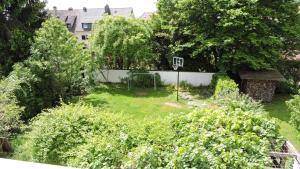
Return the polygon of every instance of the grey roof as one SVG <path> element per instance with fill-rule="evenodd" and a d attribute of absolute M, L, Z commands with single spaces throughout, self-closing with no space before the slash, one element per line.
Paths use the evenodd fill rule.
<path fill-rule="evenodd" d="M 280 81 L 285 81 L 285 79 L 281 73 L 275 70 L 271 70 L 269 71 L 243 71 L 239 73 L 241 79 L 252 80 L 263 80 Z"/>
<path fill-rule="evenodd" d="M 86 13 L 83 9 L 63 10 L 59 10 L 53 11 L 55 10 L 50 10 L 50 15 L 55 16 L 55 15 L 62 20 L 67 23 L 71 23 L 72 25 L 72 21 L 76 21 L 76 24 L 75 31 L 84 31 L 82 28 L 82 23 L 95 23 L 95 21 L 100 19 L 104 16 L 104 12 L 105 12 L 104 8 L 87 8 L 87 9 Z M 111 15 L 115 16 L 134 17 L 133 10 L 134 9 L 130 7 L 128 8 L 110 8 L 111 12 Z"/>

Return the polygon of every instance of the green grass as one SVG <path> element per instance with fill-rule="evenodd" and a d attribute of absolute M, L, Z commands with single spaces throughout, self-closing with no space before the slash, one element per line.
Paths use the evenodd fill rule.
<path fill-rule="evenodd" d="M 285 102 L 291 98 L 290 96 L 283 95 L 280 95 L 276 96 L 272 102 L 273 103 L 265 104 L 265 108 L 270 114 L 270 116 L 275 118 L 278 119 L 278 123 L 280 126 L 280 133 L 286 138 L 299 150 L 300 150 L 300 140 L 299 138 L 300 132 L 295 129 L 294 127 L 289 124 L 290 116 L 290 111 L 289 111 Z"/>
<path fill-rule="evenodd" d="M 100 107 L 110 112 L 121 113 L 132 119 L 141 120 L 143 119 L 148 120 L 153 120 L 165 117 L 171 113 L 187 112 L 191 110 L 184 101 L 176 102 L 176 92 L 169 90 L 166 88 L 159 88 L 155 91 L 154 89 L 137 89 L 128 91 L 126 86 L 122 85 L 115 85 L 101 84 L 94 89 L 89 95 L 80 98 L 80 100 L 86 103 L 92 104 L 94 106 Z"/>

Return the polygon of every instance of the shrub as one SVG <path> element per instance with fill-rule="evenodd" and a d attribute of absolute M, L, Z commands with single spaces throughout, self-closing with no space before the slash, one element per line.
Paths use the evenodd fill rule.
<path fill-rule="evenodd" d="M 51 107 L 55 105 L 59 98 L 59 94 L 55 90 L 57 85 L 52 75 L 49 71 L 37 68 L 33 66 L 29 67 L 26 62 L 25 64 L 18 64 L 14 65 L 14 70 L 10 73 L 8 77 L 0 81 L 0 92 L 5 94 L 7 96 L 15 98 L 19 106 L 24 107 L 24 111 L 20 115 L 23 120 L 27 120 L 39 113 L 44 108 Z"/>
<path fill-rule="evenodd" d="M 271 161 L 269 155 L 271 147 L 270 145 L 271 141 L 278 138 L 278 127 L 274 122 L 264 118 L 260 115 L 254 114 L 250 112 L 238 110 L 234 111 L 225 111 L 218 109 L 220 110 L 197 110 L 187 115 L 183 114 L 176 116 L 172 119 L 172 125 L 176 133 L 175 151 L 169 164 L 170 168 L 196 168 L 200 166 L 203 168 L 264 168 L 269 165 Z"/>
<path fill-rule="evenodd" d="M 278 88 L 276 90 L 278 91 L 276 92 L 289 93 L 297 94 L 297 93 L 300 88 L 299 83 L 300 85 L 300 63 L 299 61 L 291 60 L 281 60 L 279 66 L 278 65 L 278 70 L 282 73 L 286 80 L 286 81 L 280 83 Z"/>
<path fill-rule="evenodd" d="M 169 142 L 170 132 L 166 126 L 162 130 L 162 125 L 158 123 L 147 123 L 147 125 L 142 125 L 132 124 L 120 115 L 104 112 L 99 109 L 84 105 L 78 104 L 74 105 L 63 105 L 57 108 L 49 110 L 34 118 L 30 126 L 30 131 L 21 137 L 26 138 L 21 145 L 17 147 L 16 156 L 17 159 L 27 160 L 47 163 L 51 163 L 92 168 L 104 168 L 102 167 L 116 168 L 120 167 L 129 152 L 140 145 L 148 143 L 157 144 L 164 144 Z"/>
<path fill-rule="evenodd" d="M 232 91 L 229 93 L 221 93 L 210 101 L 214 104 L 218 106 L 222 109 L 224 109 L 228 111 L 234 111 L 237 109 L 239 109 L 243 111 L 250 111 L 254 113 L 261 114 L 265 114 L 265 112 L 263 106 L 258 102 L 254 100 L 250 97 L 248 95 L 242 94 L 236 89 L 237 90 Z"/>
<path fill-rule="evenodd" d="M 14 98 L 10 98 L 6 96 L 2 93 L 1 95 L 0 93 L 0 137 L 7 137 L 11 136 L 12 132 L 19 128 L 21 124 L 20 115 L 22 112 L 23 110 L 24 109 L 18 106 L 17 105 L 16 101 Z"/>
<path fill-rule="evenodd" d="M 292 99 L 287 102 L 287 105 L 289 109 L 291 112 L 290 122 L 295 128 L 296 126 L 296 129 L 300 130 L 300 91 L 299 89 L 299 93 L 298 95 L 294 95 Z"/>
<path fill-rule="evenodd" d="M 270 142 L 279 138 L 278 129 L 273 120 L 267 119 L 262 115 L 248 110 L 237 109 L 233 110 L 221 109 L 207 109 L 197 110 L 187 114 L 179 114 L 171 116 L 170 119 L 161 121 L 143 121 L 141 125 L 127 119 L 121 115 L 103 112 L 102 110 L 90 106 L 79 104 L 71 104 L 48 110 L 37 117 L 33 120 L 30 126 L 30 131 L 23 136 L 26 140 L 17 149 L 16 154 L 16 158 L 41 162 L 61 164 L 85 168 L 197 168 L 201 165 L 201 168 L 263 168 L 270 163 L 269 153 L 271 148 Z"/>
<path fill-rule="evenodd" d="M 230 79 L 227 75 L 223 74 L 215 74 L 212 81 L 212 86 L 216 86 L 214 88 L 214 95 L 217 96 L 221 94 L 225 94 L 229 93 L 238 89 L 238 85 L 233 81 L 235 80 Z"/>

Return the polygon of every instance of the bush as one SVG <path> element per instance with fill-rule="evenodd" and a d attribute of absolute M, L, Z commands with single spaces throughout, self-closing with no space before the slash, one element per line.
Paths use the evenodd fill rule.
<path fill-rule="evenodd" d="M 24 111 L 20 115 L 22 120 L 27 120 L 33 117 L 37 114 L 40 113 L 43 108 L 51 107 L 54 106 L 59 99 L 59 95 L 56 89 L 55 81 L 52 75 L 49 71 L 40 69 L 33 67 L 29 67 L 26 62 L 25 64 L 18 64 L 14 65 L 14 70 L 10 73 L 8 77 L 0 81 L 0 92 L 5 94 L 7 96 L 15 98 L 19 106 L 24 107 Z"/>
<path fill-rule="evenodd" d="M 176 133 L 175 151 L 169 164 L 171 168 L 196 168 L 200 166 L 203 168 L 264 168 L 269 165 L 271 161 L 269 155 L 271 147 L 270 144 L 273 140 L 278 138 L 278 126 L 271 120 L 267 119 L 262 116 L 246 111 L 239 110 L 233 111 L 226 111 L 219 109 L 215 110 L 197 110 L 187 115 L 183 114 L 176 116 L 172 119 L 172 125 Z"/>
<path fill-rule="evenodd" d="M 10 98 L 6 96 L 2 93 L 1 95 L 0 93 L 0 137 L 10 137 L 13 131 L 19 129 L 21 124 L 20 115 L 24 109 L 18 106 L 17 105 L 16 101 L 14 98 Z"/>
<path fill-rule="evenodd" d="M 250 111 L 257 114 L 266 114 L 262 105 L 258 102 L 254 100 L 250 97 L 249 96 L 244 94 L 240 94 L 238 90 L 237 89 L 234 91 L 229 92 L 231 93 L 221 93 L 210 101 L 214 104 L 221 108 L 222 109 L 224 109 L 228 111 L 234 111 L 238 109 L 242 110 L 243 111 Z"/>
<path fill-rule="evenodd" d="M 234 80 L 230 79 L 231 78 L 226 75 L 221 73 L 214 75 L 211 86 L 212 85 L 214 89 L 214 95 L 217 96 L 221 94 L 225 94 L 229 93 L 238 89 L 238 85 L 236 84 Z"/>
<path fill-rule="evenodd" d="M 30 131 L 23 136 L 26 140 L 17 148 L 16 155 L 18 159 L 49 163 L 53 163 L 85 168 L 197 168 L 201 165 L 201 168 L 265 168 L 270 162 L 269 154 L 271 147 L 271 142 L 279 138 L 278 129 L 273 120 L 267 119 L 262 115 L 246 109 L 239 109 L 231 110 L 218 108 L 211 110 L 205 109 L 197 110 L 187 114 L 172 115 L 169 120 L 157 121 L 144 121 L 139 124 L 125 118 L 121 115 L 103 112 L 102 110 L 93 107 L 80 104 L 74 104 L 70 105 L 63 105 L 57 108 L 48 110 L 37 117 L 33 120 L 30 126 Z"/>
<path fill-rule="evenodd" d="M 278 89 L 277 87 L 277 92 L 297 94 L 297 93 L 300 88 L 299 83 L 300 85 L 300 63 L 299 61 L 289 60 L 282 60 L 278 67 L 278 70 L 282 73 L 286 80 L 286 81 L 280 83 Z"/>
<path fill-rule="evenodd" d="M 299 89 L 299 93 L 298 95 L 294 95 L 292 99 L 287 102 L 287 105 L 289 109 L 291 112 L 290 122 L 296 129 L 300 130 L 300 91 Z"/>
<path fill-rule="evenodd" d="M 162 123 L 147 123 L 147 125 L 139 125 L 131 123 L 120 115 L 103 112 L 102 110 L 86 105 L 77 104 L 75 105 L 62 105 L 62 107 L 51 109 L 34 118 L 30 126 L 30 131 L 21 137 L 26 138 L 21 145 L 17 147 L 16 156 L 17 159 L 27 160 L 47 163 L 51 163 L 92 168 L 101 168 L 106 167 L 113 168 L 117 168 L 121 166 L 128 153 L 139 146 L 147 143 L 164 145 L 168 143 L 171 137 L 170 132 L 167 127 L 162 127 Z"/>

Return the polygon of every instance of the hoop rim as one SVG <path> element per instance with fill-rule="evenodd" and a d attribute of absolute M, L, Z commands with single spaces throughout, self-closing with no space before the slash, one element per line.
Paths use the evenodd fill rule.
<path fill-rule="evenodd" d="M 174 70 L 178 70 L 179 66 L 180 65 L 173 64 L 172 66 Z"/>

